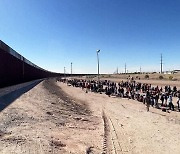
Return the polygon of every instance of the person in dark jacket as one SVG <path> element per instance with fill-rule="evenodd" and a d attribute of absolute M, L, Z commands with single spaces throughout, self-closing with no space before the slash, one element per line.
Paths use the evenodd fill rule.
<path fill-rule="evenodd" d="M 162 103 L 161 104 L 162 107 L 164 104 L 164 99 L 165 95 L 163 94 L 162 94 L 160 99 Z"/>

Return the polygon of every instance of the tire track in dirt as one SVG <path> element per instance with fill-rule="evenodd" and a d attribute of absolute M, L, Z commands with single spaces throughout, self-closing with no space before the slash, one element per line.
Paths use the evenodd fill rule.
<path fill-rule="evenodd" d="M 111 148 L 111 153 L 115 154 L 119 154 L 130 153 L 132 149 L 131 148 L 126 132 L 123 127 L 123 124 L 119 123 L 120 121 L 120 119 L 116 119 L 118 118 L 114 115 L 115 113 L 113 111 L 109 110 L 108 106 L 105 105 L 103 108 L 104 115 L 106 116 L 106 123 L 108 124 L 109 128 L 109 143 L 111 140 L 111 147 L 108 148 Z M 122 111 L 123 110 L 127 108 L 123 105 L 119 106 L 122 107 Z M 106 114 L 105 113 L 106 111 Z"/>
<path fill-rule="evenodd" d="M 107 117 L 104 111 L 103 110 L 103 114 L 102 116 L 104 123 L 104 137 L 103 146 L 103 150 L 102 154 L 110 154 L 108 153 L 114 154 L 118 154 L 123 153 L 121 145 L 119 141 L 119 140 L 116 130 L 112 121 L 110 117 Z"/>
<path fill-rule="evenodd" d="M 104 131 L 103 144 L 103 150 L 102 154 L 107 154 L 108 150 L 108 142 L 107 144 L 108 140 L 108 134 L 109 136 L 108 130 L 109 128 L 107 118 L 103 110 L 102 120 L 103 118 L 104 126 Z"/>
<path fill-rule="evenodd" d="M 131 153 L 132 148 L 133 149 L 129 142 L 131 142 L 131 138 L 129 141 L 128 138 L 126 131 L 123 126 L 123 125 L 120 121 L 120 119 L 116 119 L 118 118 L 112 113 L 108 116 L 108 119 L 110 124 L 110 128 L 112 136 L 112 140 L 113 140 L 115 144 L 116 152 L 118 154 Z"/>
<path fill-rule="evenodd" d="M 118 154 L 123 153 L 122 147 L 119 141 L 119 139 L 114 125 L 111 119 L 112 118 L 109 118 L 110 128 L 111 134 L 111 138 L 113 145 L 113 149 L 111 150 L 113 150 L 115 154 Z"/>

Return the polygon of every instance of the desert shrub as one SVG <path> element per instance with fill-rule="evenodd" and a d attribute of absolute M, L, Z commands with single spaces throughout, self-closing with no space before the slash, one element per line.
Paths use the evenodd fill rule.
<path fill-rule="evenodd" d="M 169 80 L 172 80 L 173 78 L 173 76 L 169 76 Z"/>
<path fill-rule="evenodd" d="M 161 74 L 159 77 L 160 81 L 161 80 L 164 78 Z"/>
<path fill-rule="evenodd" d="M 145 79 L 149 79 L 149 75 L 145 75 Z"/>

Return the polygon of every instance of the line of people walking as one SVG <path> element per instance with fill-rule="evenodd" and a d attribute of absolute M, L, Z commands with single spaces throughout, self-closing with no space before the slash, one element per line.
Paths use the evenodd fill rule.
<path fill-rule="evenodd" d="M 98 82 L 99 81 L 93 80 L 72 79 L 61 79 L 60 81 L 69 84 L 67 85 L 71 85 L 74 87 L 79 87 L 86 91 L 87 94 L 89 92 L 104 93 L 110 97 L 113 96 L 124 98 L 132 99 L 141 102 L 147 106 L 147 110 L 148 112 L 150 106 L 154 107 L 158 109 L 162 109 L 162 111 L 165 111 L 169 109 L 173 111 L 175 110 L 175 107 L 173 101 L 173 97 L 177 97 L 177 109 L 180 113 L 180 89 L 179 91 L 175 85 L 174 87 L 168 86 L 163 87 L 155 86 L 150 85 L 152 84 L 147 84 L 134 81 L 135 80 L 124 81 L 118 82 L 120 83 L 113 82 L 106 80 Z"/>

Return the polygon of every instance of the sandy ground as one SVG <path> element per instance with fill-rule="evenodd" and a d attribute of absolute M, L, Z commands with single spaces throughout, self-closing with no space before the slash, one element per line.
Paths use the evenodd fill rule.
<path fill-rule="evenodd" d="M 150 112 L 146 112 L 146 107 L 142 103 L 132 100 L 125 99 L 119 98 L 115 98 L 109 97 L 103 94 L 90 93 L 86 93 L 80 89 L 66 86 L 65 84 L 59 83 L 60 86 L 69 94 L 79 99 L 84 100 L 89 104 L 92 111 L 96 113 L 102 112 L 104 119 L 105 132 L 106 136 L 105 135 L 104 140 L 108 141 L 105 144 L 107 154 L 108 153 L 137 153 L 141 154 L 144 153 L 167 154 L 171 153 L 176 154 L 180 153 L 180 132 L 179 134 L 180 126 L 180 113 L 176 112 L 166 113 L 156 109 L 150 107 Z"/>
<path fill-rule="evenodd" d="M 15 153 L 19 154 L 23 153 L 36 154 L 45 154 L 53 153 L 61 154 L 70 153 L 74 154 L 95 153 L 101 153 L 102 151 L 103 128 L 101 116 L 94 116 L 87 106 L 83 101 L 72 99 L 65 94 L 56 84 L 56 82 L 51 80 L 52 81 L 44 81 L 39 84 L 29 91 L 18 98 L 0 113 L 0 153 L 3 154 L 3 153 L 8 154 Z"/>
<path fill-rule="evenodd" d="M 63 83 L 57 82 L 53 80 L 47 80 L 40 83 L 30 90 L 13 101 L 10 105 L 0 112 L 0 153 L 10 154 L 11 153 L 32 153 L 43 154 L 56 153 L 64 154 L 68 153 L 81 154 L 100 154 L 104 153 L 111 154 L 122 154 L 126 153 L 141 154 L 151 153 L 158 154 L 180 154 L 180 112 L 173 112 L 167 113 L 150 107 L 150 112 L 146 112 L 146 107 L 142 103 L 135 101 L 121 98 L 109 97 L 103 94 L 92 93 L 90 92 L 86 93 L 82 89 L 69 86 Z"/>

